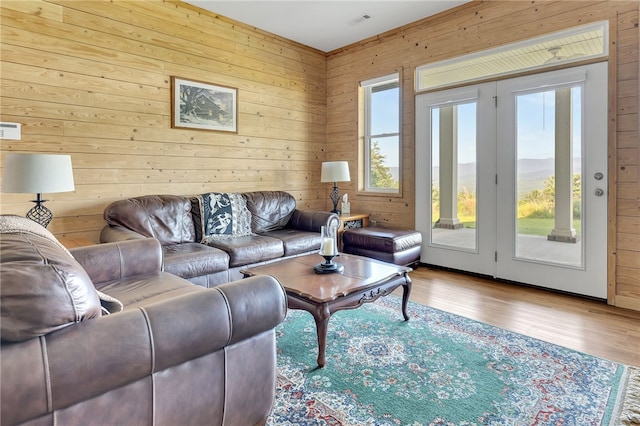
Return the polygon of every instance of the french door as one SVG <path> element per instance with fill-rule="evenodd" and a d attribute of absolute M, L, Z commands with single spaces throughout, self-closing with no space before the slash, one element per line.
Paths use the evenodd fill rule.
<path fill-rule="evenodd" d="M 601 63 L 586 66 L 420 95 L 416 96 L 416 226 L 423 234 L 423 262 L 578 294 L 606 298 L 607 195 L 607 64 Z"/>

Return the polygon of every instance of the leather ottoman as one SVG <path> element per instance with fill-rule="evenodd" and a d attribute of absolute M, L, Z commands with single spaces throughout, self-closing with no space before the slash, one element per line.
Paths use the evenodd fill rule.
<path fill-rule="evenodd" d="M 346 253 L 359 255 L 373 258 L 386 262 L 405 266 L 418 264 L 420 260 L 422 237 L 420 232 L 413 230 L 406 230 L 378 227 L 365 227 L 345 230 L 343 234 L 343 251 Z"/>

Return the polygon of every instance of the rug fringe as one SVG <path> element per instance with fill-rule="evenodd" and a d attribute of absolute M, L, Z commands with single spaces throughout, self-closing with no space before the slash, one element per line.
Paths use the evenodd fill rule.
<path fill-rule="evenodd" d="M 619 414 L 615 418 L 615 425 L 625 426 L 640 425 L 640 368 L 634 367 L 628 367 L 626 385 L 623 399 L 619 408 Z"/>

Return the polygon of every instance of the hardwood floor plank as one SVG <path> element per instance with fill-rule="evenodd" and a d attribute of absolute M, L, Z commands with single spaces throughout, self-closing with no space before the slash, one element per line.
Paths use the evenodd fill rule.
<path fill-rule="evenodd" d="M 625 364 L 640 366 L 640 312 L 611 306 L 603 302 L 526 286 L 518 285 L 421 265 L 410 274 L 413 284 L 410 300 L 422 304 L 572 349 Z"/>

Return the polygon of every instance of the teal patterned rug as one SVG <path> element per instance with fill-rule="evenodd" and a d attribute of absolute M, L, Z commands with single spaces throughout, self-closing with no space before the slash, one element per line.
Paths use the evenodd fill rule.
<path fill-rule="evenodd" d="M 411 302 L 409 306 L 410 321 L 403 322 L 399 298 L 390 296 L 356 309 L 337 312 L 330 320 L 327 341 L 326 367 L 319 369 L 316 364 L 317 348 L 315 325 L 310 313 L 290 309 L 284 322 L 277 328 L 278 378 L 276 400 L 267 425 L 412 425 L 591 425 L 634 424 L 618 422 L 629 374 L 632 369 L 617 363 L 578 352 Z"/>

